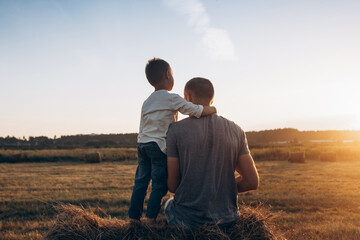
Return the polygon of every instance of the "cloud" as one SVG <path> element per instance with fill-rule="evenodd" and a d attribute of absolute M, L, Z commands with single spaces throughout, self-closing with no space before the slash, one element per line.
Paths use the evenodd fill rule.
<path fill-rule="evenodd" d="M 185 15 L 188 19 L 188 24 L 193 27 L 196 32 L 202 35 L 201 45 L 206 54 L 213 59 L 218 60 L 236 60 L 235 50 L 232 42 L 227 31 L 223 29 L 215 28 L 211 27 L 210 23 L 210 19 L 202 3 L 198 0 L 164 0 L 167 6 L 174 10 L 180 14 Z"/>
<path fill-rule="evenodd" d="M 236 60 L 235 52 L 233 44 L 228 35 L 227 31 L 225 30 L 214 28 L 208 28 L 205 32 L 202 39 L 203 44 L 205 48 L 208 52 L 207 52 L 212 58 L 220 60 Z"/>

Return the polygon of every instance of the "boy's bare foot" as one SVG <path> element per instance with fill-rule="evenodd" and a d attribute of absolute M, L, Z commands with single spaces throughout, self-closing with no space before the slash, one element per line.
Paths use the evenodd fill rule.
<path fill-rule="evenodd" d="M 142 222 L 148 225 L 153 226 L 151 225 L 156 225 L 156 218 L 150 218 L 146 217 Z"/>

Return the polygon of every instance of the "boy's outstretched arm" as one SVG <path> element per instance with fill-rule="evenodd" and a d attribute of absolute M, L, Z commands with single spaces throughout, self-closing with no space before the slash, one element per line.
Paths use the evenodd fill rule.
<path fill-rule="evenodd" d="M 203 110 L 201 116 L 206 116 L 212 114 L 217 113 L 217 111 L 215 107 L 213 106 L 203 106 Z"/>

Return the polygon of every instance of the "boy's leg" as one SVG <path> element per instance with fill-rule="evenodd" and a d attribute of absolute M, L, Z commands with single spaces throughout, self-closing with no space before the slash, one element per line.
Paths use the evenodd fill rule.
<path fill-rule="evenodd" d="M 143 210 L 144 201 L 149 183 L 151 176 L 151 161 L 146 155 L 144 150 L 147 144 L 141 144 L 141 142 L 138 146 L 138 165 L 135 176 L 135 182 L 132 193 L 129 210 L 128 209 L 129 218 L 134 219 L 140 219 L 142 214 Z"/>
<path fill-rule="evenodd" d="M 147 154 L 151 159 L 151 171 L 152 185 L 152 189 L 148 203 L 147 208 L 146 217 L 155 219 L 160 211 L 161 205 L 161 200 L 166 194 L 168 190 L 167 185 L 167 159 L 166 155 L 162 152 L 155 142 L 150 150 L 148 147 L 147 152 L 152 152 Z"/>

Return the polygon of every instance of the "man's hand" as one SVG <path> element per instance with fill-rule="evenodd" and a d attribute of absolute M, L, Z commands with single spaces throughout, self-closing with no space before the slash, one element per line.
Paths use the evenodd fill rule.
<path fill-rule="evenodd" d="M 241 155 L 238 158 L 237 164 L 236 166 L 236 170 L 240 175 L 240 176 L 236 178 L 238 193 L 246 192 L 247 191 L 251 190 L 255 190 L 258 188 L 259 182 L 259 178 L 257 170 L 253 160 L 250 154 L 249 152 L 249 154 Z"/>
<path fill-rule="evenodd" d="M 167 182 L 169 191 L 173 193 L 175 192 L 178 186 L 180 181 L 179 166 L 179 159 L 176 157 L 167 157 L 168 178 Z"/>

